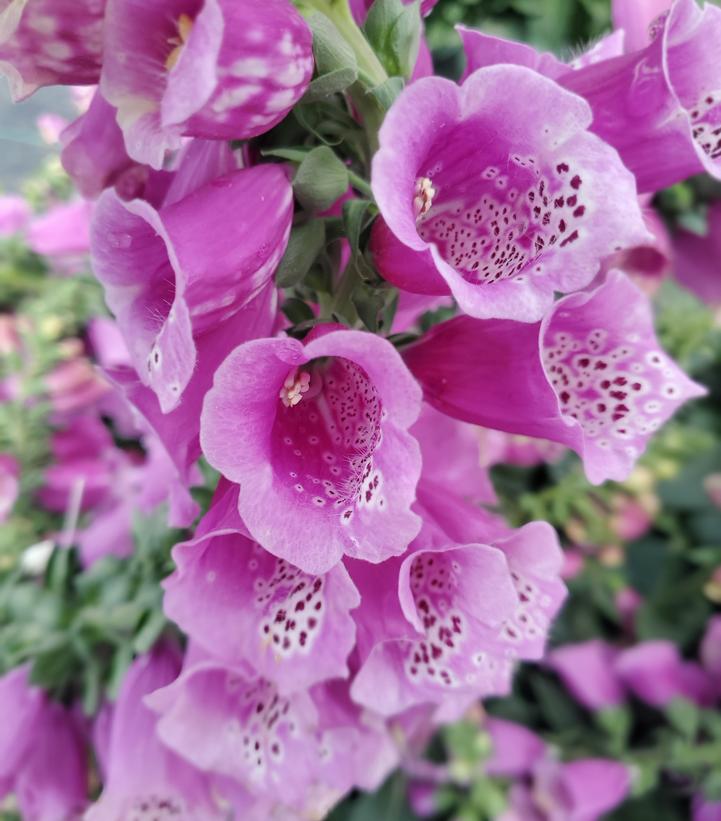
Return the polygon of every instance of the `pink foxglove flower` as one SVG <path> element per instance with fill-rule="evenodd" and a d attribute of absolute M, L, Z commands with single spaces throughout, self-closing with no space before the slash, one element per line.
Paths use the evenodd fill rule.
<path fill-rule="evenodd" d="M 694 0 L 675 0 L 669 12 L 654 28 L 652 42 L 644 49 L 576 71 L 563 77 L 562 85 L 588 99 L 594 114 L 593 130 L 618 150 L 624 162 L 635 174 L 640 192 L 655 191 L 703 171 L 721 179 L 721 100 L 717 80 L 717 57 L 721 47 L 721 9 L 709 2 L 701 9 Z"/>
<path fill-rule="evenodd" d="M 95 198 L 107 187 L 113 185 L 123 199 L 131 199 L 142 194 L 148 171 L 129 158 L 126 151 L 122 132 L 116 121 L 116 112 L 97 89 L 88 109 L 61 133 L 62 150 L 61 159 L 64 168 L 81 194 L 88 198 Z"/>
<path fill-rule="evenodd" d="M 644 48 L 650 43 L 656 26 L 660 24 L 662 16 L 669 10 L 673 0 L 611 0 L 612 16 L 614 27 L 623 31 L 625 35 L 625 50 L 629 52 Z"/>
<path fill-rule="evenodd" d="M 437 326 L 404 352 L 407 363 L 424 388 L 426 400 L 449 415 L 490 428 L 550 439 L 572 448 L 582 456 L 587 476 L 593 483 L 626 478 L 652 435 L 685 400 L 705 394 L 705 389 L 690 380 L 658 346 L 648 299 L 620 272 L 611 272 L 604 283 L 592 291 L 573 294 L 557 302 L 541 323 L 531 325 L 508 321 L 482 321 L 460 316 Z"/>
<path fill-rule="evenodd" d="M 142 0 L 109 0 L 106 17 L 105 59 L 101 84 L 102 93 L 118 110 L 118 121 L 124 132 L 127 151 L 133 159 L 160 169 L 166 150 L 179 148 L 186 136 L 220 139 L 247 138 L 263 133 L 282 120 L 304 93 L 313 72 L 310 30 L 289 0 L 196 0 L 190 4 L 167 0 L 147 3 Z"/>
<path fill-rule="evenodd" d="M 105 0 L 5 0 L 0 9 L 0 73 L 7 77 L 14 100 L 25 98 L 41 86 L 56 84 L 79 85 L 98 83 L 100 75 L 103 45 L 102 40 Z"/>
<path fill-rule="evenodd" d="M 460 87 L 442 78 L 427 78 L 410 85 L 393 104 L 380 131 L 380 149 L 373 161 L 372 185 L 383 218 L 375 224 L 371 246 L 377 266 L 385 278 L 405 290 L 429 294 L 452 293 L 464 313 L 481 318 L 498 317 L 530 322 L 539 320 L 552 303 L 555 291 L 568 292 L 586 286 L 599 270 L 602 257 L 644 241 L 647 234 L 635 196 L 635 180 L 612 149 L 588 131 L 592 117 L 588 104 L 532 70 L 516 66 L 494 66 L 474 72 Z M 608 200 L 607 191 L 614 190 L 613 204 Z"/>
<path fill-rule="evenodd" d="M 112 191 L 106 191 L 97 203 L 92 232 L 93 269 L 104 286 L 107 301 L 126 340 L 134 366 L 142 383 L 155 391 L 163 413 L 174 410 L 190 381 L 197 359 L 196 337 L 214 328 L 240 310 L 268 282 L 286 247 L 292 212 L 292 192 L 284 169 L 276 165 L 263 165 L 222 176 L 158 210 L 143 200 L 124 202 Z"/>
<path fill-rule="evenodd" d="M 394 573 L 391 565 L 375 568 L 354 565 L 351 574 L 361 591 L 362 603 L 357 615 L 361 641 L 371 648 L 351 687 L 354 700 L 385 715 L 393 715 L 419 704 L 438 704 L 437 717 L 447 720 L 457 716 L 479 697 L 508 692 L 515 659 L 536 659 L 542 656 L 550 623 L 565 597 L 565 589 L 559 578 L 562 556 L 553 528 L 537 521 L 503 537 L 491 537 L 484 543 L 466 544 L 441 544 L 444 534 L 439 531 L 425 548 L 426 530 L 422 533 L 417 546 Z M 393 603 L 393 585 L 397 578 L 397 603 Z"/>
<path fill-rule="evenodd" d="M 90 224 L 92 213 L 92 207 L 88 202 L 79 199 L 68 203 L 59 204 L 31 221 L 26 232 L 28 245 L 36 253 L 49 259 L 61 273 L 76 273 L 84 264 L 90 248 Z"/>
<path fill-rule="evenodd" d="M 372 789 L 376 787 L 396 761 L 386 733 L 371 717 L 366 722 L 361 712 L 334 686 L 326 686 L 284 697 L 267 681 L 245 666 L 227 666 L 191 648 L 183 672 L 176 681 L 151 696 L 147 703 L 159 713 L 158 731 L 163 742 L 198 768 L 209 773 L 227 785 L 233 782 L 256 799 L 293 810 L 289 817 L 322 817 L 336 800 L 355 784 Z"/>
<path fill-rule="evenodd" d="M 558 674 L 565 685 L 577 700 L 590 710 L 600 710 L 616 706 L 622 703 L 625 697 L 624 689 L 613 667 L 614 661 L 617 654 L 613 647 L 601 639 L 595 639 L 581 643 L 564 645 L 551 651 L 547 658 L 549 666 Z"/>
<path fill-rule="evenodd" d="M 708 209 L 706 234 L 703 236 L 687 230 L 681 230 L 674 235 L 673 240 L 675 259 L 674 273 L 678 281 L 711 307 L 718 309 L 721 305 L 721 202 L 715 202 Z"/>
<path fill-rule="evenodd" d="M 55 821 L 61 818 L 77 817 L 85 807 L 87 791 L 86 756 L 85 747 L 75 715 L 58 704 L 52 703 L 41 690 L 29 684 L 27 666 L 9 671 L 0 680 L 0 719 L 3 729 L 0 739 L 0 798 L 6 788 L 15 793 L 23 817 L 33 821 Z"/>
<path fill-rule="evenodd" d="M 176 678 L 180 668 L 180 658 L 170 646 L 158 646 L 150 653 L 135 660 L 125 675 L 113 713 L 107 749 L 106 777 L 100 798 L 86 814 L 87 821 L 105 821 L 130 818 L 178 817 L 192 821 L 210 821 L 224 817 L 212 794 L 209 779 L 163 745 L 156 734 L 156 715 L 143 703 L 146 696 L 167 685 Z"/>
<path fill-rule="evenodd" d="M 680 656 L 677 646 L 670 641 L 654 640 L 640 643 L 621 653 L 616 660 L 615 671 L 625 686 L 644 702 L 657 707 L 663 707 L 676 698 L 685 698 L 700 706 L 708 706 L 714 702 L 713 688 L 709 675 L 697 663 L 684 661 Z"/>
<path fill-rule="evenodd" d="M 304 573 L 283 559 L 273 556 L 248 537 L 237 512 L 237 487 L 222 481 L 215 502 L 199 526 L 194 539 L 175 546 L 173 554 L 177 569 L 165 582 L 164 610 L 191 638 L 218 658 L 232 665 L 248 664 L 259 674 L 276 685 L 281 696 L 309 688 L 318 682 L 348 676 L 347 659 L 355 644 L 355 626 L 349 612 L 361 602 L 344 566 L 340 563 L 323 575 L 314 576 Z"/>
<path fill-rule="evenodd" d="M 705 631 L 700 647 L 700 657 L 702 665 L 709 675 L 717 695 L 721 696 L 721 615 L 715 615 L 710 618 Z"/>
<path fill-rule="evenodd" d="M 271 553 L 312 574 L 325 573 L 345 555 L 376 562 L 403 552 L 419 531 L 419 517 L 410 511 L 420 470 L 418 445 L 407 431 L 420 411 L 420 390 L 392 344 L 368 333 L 325 326 L 302 342 L 289 338 L 250 341 L 234 350 L 216 372 L 213 386 L 206 396 L 201 422 L 201 445 L 207 460 L 229 480 L 240 485 L 238 510 L 252 537 Z"/>
<path fill-rule="evenodd" d="M 32 213 L 29 205 L 24 198 L 17 195 L 2 195 L 0 198 L 0 237 L 4 237 L 11 236 L 22 231 L 30 219 Z"/>

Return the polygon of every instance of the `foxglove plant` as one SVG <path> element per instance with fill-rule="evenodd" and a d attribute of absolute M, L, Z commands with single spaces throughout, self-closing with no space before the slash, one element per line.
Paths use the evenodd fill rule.
<path fill-rule="evenodd" d="M 0 789 L 13 790 L 30 818 L 55 819 L 87 808 L 85 744 L 93 745 L 101 791 L 84 816 L 91 820 L 323 817 L 348 791 L 376 789 L 399 763 L 411 768 L 435 728 L 468 714 L 478 700 L 509 694 L 520 662 L 542 661 L 554 620 L 566 599 L 564 556 L 555 528 L 535 515 L 505 520 L 487 466 L 501 461 L 540 465 L 574 449 L 592 483 L 628 478 L 654 432 L 687 400 L 705 393 L 659 346 L 648 297 L 630 281 L 652 251 L 654 273 L 667 266 L 670 244 L 639 196 L 703 168 L 716 174 L 717 93 L 708 79 L 717 63 L 718 10 L 678 0 L 644 41 L 638 30 L 625 44 L 620 28 L 569 64 L 524 45 L 461 29 L 469 66 L 460 84 L 434 74 L 421 29 L 435 2 L 316 0 L 111 0 L 68 5 L 66 0 L 0 0 L 0 59 L 22 94 L 46 83 L 98 84 L 88 110 L 62 134 L 62 163 L 83 197 L 32 219 L 25 204 L 3 198 L 0 231 L 10 245 L 23 233 L 38 259 L 73 256 L 73 270 L 89 261 L 113 319 L 98 318 L 76 339 L 40 322 L 59 354 L 38 368 L 10 322 L 1 340 L 14 364 L 0 383 L 0 397 L 13 410 L 39 381 L 37 408 L 50 430 L 43 458 L 27 466 L 2 444 L 0 516 L 11 521 L 30 497 L 49 523 L 21 571 L 42 594 L 37 631 L 22 631 L 1 659 L 0 712 L 11 740 L 0 739 Z M 621 801 L 629 789 L 630 768 L 598 757 L 565 762 L 527 729 L 490 719 L 494 750 L 487 772 L 516 779 L 505 818 L 592 819 Z M 658 707 L 680 695 L 705 706 L 718 694 L 705 670 L 653 642 L 620 652 L 600 641 L 554 650 L 547 664 L 590 711 L 623 707 L 629 691 Z M 649 116 L 635 119 L 611 98 L 621 89 L 635 103 L 644 96 L 643 67 L 653 68 Z M 717 669 L 713 622 L 702 652 L 709 670 Z M 640 18 L 619 2 L 616 15 L 630 29 Z M 62 746 L 68 753 L 57 773 L 47 764 Z M 505 433 L 547 439 L 556 444 L 511 440 Z M 644 690 L 649 668 L 659 681 Z"/>

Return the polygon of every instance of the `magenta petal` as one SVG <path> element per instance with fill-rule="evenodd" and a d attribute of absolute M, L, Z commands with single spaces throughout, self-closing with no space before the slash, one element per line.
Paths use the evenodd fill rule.
<path fill-rule="evenodd" d="M 548 664 L 561 678 L 564 684 L 579 702 L 591 710 L 601 710 L 621 704 L 624 699 L 624 690 L 613 669 L 613 665 L 616 654 L 611 646 L 599 639 L 576 644 L 565 645 L 551 651 L 548 656 Z"/>
<path fill-rule="evenodd" d="M 619 272 L 612 272 L 596 290 L 570 295 L 557 303 L 539 326 L 503 321 L 481 321 L 461 316 L 437 326 L 405 351 L 405 360 L 423 387 L 427 401 L 448 415 L 490 428 L 550 439 L 574 448 L 582 457 L 588 478 L 595 484 L 608 479 L 624 480 L 645 448 L 648 439 L 685 400 L 705 394 L 705 389 L 690 380 L 658 347 L 648 299 Z"/>
<path fill-rule="evenodd" d="M 645 48 L 650 42 L 652 38 L 652 32 L 662 16 L 672 6 L 672 0 L 612 0 L 612 15 L 614 27 L 625 31 L 626 41 L 626 50 L 630 52 Z"/>
<path fill-rule="evenodd" d="M 673 236 L 674 258 L 674 273 L 679 282 L 712 308 L 721 305 L 721 203 L 717 202 L 709 206 L 706 236 L 701 236 L 686 230 L 679 231 Z"/>
<path fill-rule="evenodd" d="M 209 821 L 223 817 L 211 796 L 207 778 L 164 746 L 156 734 L 156 717 L 144 703 L 145 696 L 173 682 L 179 671 L 179 659 L 171 647 L 159 646 L 147 655 L 137 658 L 125 675 L 113 714 L 107 757 L 107 776 L 100 798 L 87 813 L 87 821 L 106 821 L 110 818 L 124 818 L 142 810 L 171 811 L 188 821 Z"/>
<path fill-rule="evenodd" d="M 704 170 L 721 179 L 721 97 L 716 90 L 717 56 L 721 47 L 721 9 L 709 3 L 701 10 L 693 0 L 676 0 L 650 45 L 645 49 L 568 74 L 563 79 L 563 85 L 586 98 L 594 110 L 593 130 L 618 150 L 625 164 L 634 172 L 640 192 L 655 191 Z"/>
<path fill-rule="evenodd" d="M 545 753 L 545 745 L 541 738 L 524 726 L 514 722 L 494 717 L 486 718 L 485 726 L 491 737 L 492 745 L 492 754 L 486 765 L 486 770 L 490 775 L 505 777 L 517 777 L 529 774 L 533 769 L 535 764 Z"/>
<path fill-rule="evenodd" d="M 356 628 L 348 613 L 361 601 L 346 571 L 340 564 L 321 577 L 308 576 L 282 559 L 277 559 L 241 533 L 224 527 L 179 545 L 172 551 L 178 569 L 165 582 L 164 610 L 193 639 L 229 664 L 248 663 L 261 675 L 276 684 L 281 696 L 307 688 L 319 682 L 348 676 L 346 660 L 354 645 Z"/>
<path fill-rule="evenodd" d="M 569 821 L 594 821 L 621 803 L 629 793 L 631 786 L 631 773 L 628 767 L 620 762 L 604 759 L 585 759 L 562 764 L 559 769 L 557 779 L 557 788 L 563 797 Z"/>
<path fill-rule="evenodd" d="M 195 337 L 234 315 L 268 282 L 284 250 L 290 228 L 292 193 L 283 168 L 273 165 L 264 165 L 230 174 L 213 181 L 188 196 L 157 211 L 145 201 L 122 202 L 113 192 L 106 192 L 98 202 L 92 233 L 93 269 L 105 287 L 106 299 L 117 319 L 141 382 L 156 393 L 163 413 L 176 407 L 191 379 L 197 358 Z M 209 244 L 215 250 L 211 258 L 206 254 Z"/>
<path fill-rule="evenodd" d="M 208 461 L 230 480 L 240 484 L 239 511 L 252 536 L 267 550 L 313 575 L 328 571 L 344 553 L 376 562 L 405 550 L 420 528 L 418 517 L 410 511 L 420 470 L 419 447 L 407 431 L 420 410 L 420 391 L 391 344 L 379 337 L 357 331 L 341 330 L 327 333 L 303 344 L 293 339 L 258 340 L 239 346 L 216 371 L 214 384 L 206 398 L 201 419 L 201 444 Z"/>
<path fill-rule="evenodd" d="M 104 0 L 21 0 L 5 0 L 0 11 L 0 72 L 7 77 L 13 99 L 23 99 L 41 86 L 59 84 L 80 85 L 97 83 L 101 68 Z"/>
<path fill-rule="evenodd" d="M 38 688 L 30 686 L 28 681 L 29 667 L 23 666 L 9 671 L 0 678 L 0 722 L 4 730 L 0 736 L 0 785 L 6 780 L 12 780 L 16 775 L 32 738 L 36 724 L 41 713 L 43 701 L 43 692 Z"/>
<path fill-rule="evenodd" d="M 588 132 L 592 112 L 581 98 L 568 94 L 553 81 L 524 66 L 496 65 L 475 70 L 460 87 L 436 77 L 413 82 L 395 101 L 380 130 L 380 148 L 373 161 L 372 185 L 383 221 L 374 230 L 374 251 L 381 273 L 399 287 L 420 293 L 440 293 L 444 281 L 463 311 L 478 318 L 510 318 L 530 322 L 540 319 L 553 302 L 554 291 L 569 292 L 586 286 L 600 269 L 602 257 L 644 241 L 648 237 L 636 199 L 635 181 L 612 148 Z M 617 195 L 611 208 L 608 199 L 608 190 Z M 557 112 L 553 121 L 548 120 L 548 110 Z M 435 286 L 431 260 L 436 269 Z"/>
<path fill-rule="evenodd" d="M 526 44 L 489 35 L 459 24 L 456 29 L 460 37 L 466 59 L 466 66 L 463 76 L 463 80 L 480 68 L 501 64 L 510 64 L 524 66 L 552 79 L 556 79 L 568 72 L 569 67 L 550 53 L 541 53 Z"/>
<path fill-rule="evenodd" d="M 248 0 L 206 0 L 195 20 L 191 33 L 175 68 L 169 73 L 167 89 L 161 104 L 161 119 L 164 127 L 182 124 L 183 134 L 216 139 L 249 138 L 267 131 L 284 118 L 303 94 L 312 76 L 313 64 L 310 29 L 288 0 L 268 0 L 261 4 Z"/>

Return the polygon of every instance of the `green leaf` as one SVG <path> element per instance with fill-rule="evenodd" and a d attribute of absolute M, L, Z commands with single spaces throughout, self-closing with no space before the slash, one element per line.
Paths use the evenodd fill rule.
<path fill-rule="evenodd" d="M 288 319 L 295 325 L 299 324 L 303 322 L 312 321 L 315 317 L 314 313 L 304 300 L 296 298 L 289 298 L 283 303 L 282 310 Z"/>
<path fill-rule="evenodd" d="M 394 76 L 372 89 L 370 93 L 376 100 L 384 112 L 388 111 L 405 86 L 405 81 L 400 77 Z"/>
<path fill-rule="evenodd" d="M 671 701 L 665 708 L 665 713 L 671 724 L 676 730 L 689 740 L 695 739 L 700 725 L 700 713 L 696 706 L 685 699 L 679 698 Z"/>
<path fill-rule="evenodd" d="M 330 148 L 326 146 L 319 146 L 311 151 L 305 156 L 297 170 L 293 183 L 294 193 L 301 204 L 306 208 L 312 211 L 319 211 L 327 209 L 346 192 L 349 184 L 347 168 Z"/>
<path fill-rule="evenodd" d="M 422 29 L 420 6 L 420 0 L 405 5 L 401 0 L 375 0 L 367 16 L 364 29 L 368 40 L 389 75 L 394 75 L 409 78 L 417 60 Z"/>
<path fill-rule="evenodd" d="M 331 20 L 319 12 L 315 12 L 308 17 L 308 23 L 313 32 L 313 48 L 317 75 L 310 84 L 302 100 L 303 105 L 327 98 L 350 87 L 358 79 L 358 68 L 355 53 L 342 37 Z"/>
<path fill-rule="evenodd" d="M 287 248 L 276 272 L 276 283 L 279 287 L 288 288 L 294 286 L 303 280 L 325 243 L 325 226 L 322 219 L 311 219 L 308 223 L 296 226 L 292 229 Z"/>

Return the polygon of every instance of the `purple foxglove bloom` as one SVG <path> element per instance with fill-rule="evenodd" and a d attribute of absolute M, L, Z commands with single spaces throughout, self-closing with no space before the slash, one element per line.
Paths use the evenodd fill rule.
<path fill-rule="evenodd" d="M 420 519 L 410 511 L 421 466 L 418 444 L 407 431 L 420 412 L 420 391 L 392 344 L 372 334 L 326 326 L 304 340 L 281 338 L 250 341 L 234 350 L 216 372 L 213 386 L 205 398 L 201 420 L 201 446 L 208 461 L 228 479 L 240 485 L 238 511 L 251 536 L 270 552 L 312 575 L 326 573 L 344 554 L 374 562 L 402 553 L 419 531 Z"/>
<path fill-rule="evenodd" d="M 550 652 L 547 657 L 548 664 L 560 677 L 567 688 L 578 701 L 590 710 L 595 711 L 617 706 L 624 701 L 624 690 L 613 668 L 614 661 L 617 654 L 613 647 L 601 639 L 597 639 L 581 643 L 564 645 Z"/>
<path fill-rule="evenodd" d="M 280 695 L 287 695 L 325 680 L 348 676 L 347 659 L 355 643 L 355 626 L 349 612 L 361 602 L 344 566 L 340 563 L 323 575 L 311 576 L 267 552 L 249 538 L 237 512 L 238 487 L 222 481 L 215 502 L 199 526 L 194 539 L 175 546 L 173 554 L 177 569 L 163 584 L 165 589 L 164 610 L 191 638 L 218 658 L 232 665 L 246 663 L 276 686 Z"/>
<path fill-rule="evenodd" d="M 147 178 L 147 170 L 130 159 L 126 151 L 122 132 L 116 121 L 116 111 L 97 90 L 94 95 L 88 110 L 66 128 L 61 135 L 62 152 L 61 159 L 64 168 L 81 194 L 87 198 L 97 198 L 107 186 L 115 186 L 122 199 L 131 199 L 141 195 Z"/>
<path fill-rule="evenodd" d="M 201 454 L 200 443 L 200 416 L 203 400 L 212 383 L 214 373 L 229 352 L 242 343 L 252 339 L 266 337 L 272 333 L 277 313 L 277 296 L 275 287 L 269 282 L 258 295 L 231 317 L 195 339 L 198 362 L 181 401 L 173 411 L 163 413 L 157 397 L 152 390 L 144 386 L 133 369 L 128 367 L 111 368 L 106 373 L 153 432 L 175 466 L 181 483 L 191 484 L 194 466 Z"/>
<path fill-rule="evenodd" d="M 538 761 L 542 759 L 546 752 L 546 747 L 541 738 L 524 726 L 511 721 L 493 717 L 488 717 L 485 723 L 485 728 L 490 734 L 492 745 L 492 754 L 486 763 L 485 768 L 489 775 L 516 778 L 531 773 Z"/>
<path fill-rule="evenodd" d="M 648 300 L 621 272 L 611 272 L 603 284 L 591 291 L 573 294 L 557 302 L 541 323 L 531 324 L 497 320 L 485 322 L 462 316 L 440 324 L 405 351 L 404 359 L 424 389 L 426 400 L 446 414 L 490 428 L 550 439 L 572 448 L 583 457 L 586 474 L 592 483 L 626 478 L 654 432 L 687 399 L 703 395 L 706 390 L 692 381 L 659 349 Z"/>
<path fill-rule="evenodd" d="M 442 78 L 425 78 L 409 86 L 393 104 L 380 131 L 380 148 L 373 161 L 372 186 L 383 219 L 375 224 L 371 247 L 381 275 L 399 287 L 416 293 L 439 294 L 451 292 L 465 313 L 480 318 L 510 318 L 527 322 L 537 322 L 551 305 L 556 291 L 567 292 L 587 286 L 599 270 L 602 258 L 648 238 L 636 197 L 635 181 L 612 148 L 587 130 L 593 117 L 587 103 L 527 67 L 501 65 L 477 70 L 460 87 Z"/>
<path fill-rule="evenodd" d="M 686 230 L 682 230 L 676 233 L 673 238 L 675 261 L 674 272 L 677 280 L 703 301 L 714 308 L 721 307 L 721 202 L 716 202 L 709 207 L 708 211 L 706 236 L 702 236 Z"/>
<path fill-rule="evenodd" d="M 272 685 L 246 666 L 230 667 L 210 658 L 205 658 L 195 650 L 178 679 L 149 698 L 147 703 L 159 713 L 158 732 L 163 742 L 198 768 L 216 777 L 234 781 L 256 798 L 270 799 L 297 811 L 293 817 L 321 817 L 309 814 L 315 797 L 320 792 L 326 805 L 328 788 L 337 787 L 331 803 L 355 783 L 365 783 L 372 789 L 387 771 L 389 755 L 383 748 L 383 734 L 364 728 L 359 714 L 348 716 L 349 709 L 339 715 L 333 691 L 326 688 L 283 697 Z M 377 763 L 369 768 L 367 754 L 382 756 L 386 763 L 372 780 Z"/>
<path fill-rule="evenodd" d="M 618 150 L 624 163 L 636 176 L 639 192 L 655 191 L 704 170 L 721 179 L 721 95 L 717 90 L 718 55 L 721 50 L 721 9 L 709 3 L 702 9 L 692 0 L 675 0 L 665 18 L 656 26 L 652 43 L 639 51 L 578 70 L 562 77 L 562 85 L 586 98 L 593 110 L 593 131 Z"/>
<path fill-rule="evenodd" d="M 401 636 L 384 638 L 392 600 L 381 577 L 384 571 L 392 578 L 388 568 L 358 568 L 351 574 L 361 589 L 362 605 L 358 615 L 359 627 L 378 638 L 350 688 L 355 701 L 384 715 L 393 715 L 419 704 L 439 704 L 438 718 L 449 719 L 461 713 L 476 697 L 509 692 L 514 660 L 541 658 L 550 624 L 566 593 L 558 577 L 562 556 L 555 532 L 547 523 L 535 522 L 489 544 L 455 544 L 417 549 L 401 563 L 398 578 L 398 604 L 410 627 Z M 361 625 L 362 619 L 381 621 L 375 625 Z M 393 630 L 398 630 L 398 617 L 393 620 Z"/>
<path fill-rule="evenodd" d="M 160 169 L 166 150 L 178 149 L 186 136 L 228 140 L 249 138 L 267 131 L 283 119 L 305 91 L 313 71 L 310 29 L 288 0 L 267 0 L 261 4 L 250 0 L 193 0 L 189 3 L 176 0 L 160 0 L 151 4 L 138 0 L 109 0 L 106 15 L 105 44 L 106 52 L 101 83 L 102 94 L 118 109 L 118 121 L 124 133 L 127 151 L 133 159 Z"/>
<path fill-rule="evenodd" d="M 0 198 L 0 237 L 6 237 L 21 232 L 30 219 L 32 213 L 29 205 L 22 197 L 15 195 L 2 195 Z"/>
<path fill-rule="evenodd" d="M 706 801 L 702 796 L 698 795 L 694 797 L 692 805 L 692 821 L 721 821 L 721 802 Z"/>
<path fill-rule="evenodd" d="M 59 705 L 46 701 L 37 722 L 34 735 L 30 740 L 29 749 L 15 780 L 14 789 L 23 820 L 31 821 L 54 821 L 79 817 L 87 802 L 87 756 L 84 740 L 76 718 L 71 712 Z"/>
<path fill-rule="evenodd" d="M 653 241 L 628 249 L 618 254 L 606 263 L 608 269 L 617 268 L 622 270 L 629 275 L 644 292 L 653 293 L 665 277 L 671 273 L 672 267 L 672 253 L 671 238 L 661 218 L 647 203 L 643 209 L 644 222 Z"/>
<path fill-rule="evenodd" d="M 196 338 L 229 319 L 267 284 L 286 247 L 292 215 L 292 194 L 285 170 L 277 165 L 264 165 L 234 172 L 207 183 L 190 194 L 157 210 L 143 200 L 124 202 L 112 191 L 106 191 L 97 203 L 92 230 L 93 269 L 104 286 L 107 301 L 124 336 L 140 381 L 156 394 L 163 414 L 175 409 L 190 381 L 197 361 Z"/>
<path fill-rule="evenodd" d="M 60 705 L 50 702 L 41 690 L 28 684 L 28 667 L 21 667 L 10 671 L 0 679 L 0 719 L 3 729 L 0 739 L 0 798 L 4 789 L 15 792 L 23 818 L 33 821 L 53 821 L 77 816 L 84 806 L 87 792 L 86 766 L 84 745 L 75 717 Z"/>
<path fill-rule="evenodd" d="M 93 84 L 98 82 L 101 68 L 103 19 L 105 0 L 4 0 L 0 6 L 0 73 L 7 77 L 13 99 L 18 100 L 30 95 L 41 86 L 58 84 L 75 85 Z"/>
<path fill-rule="evenodd" d="M 92 213 L 92 205 L 82 199 L 58 205 L 29 223 L 26 233 L 27 245 L 36 253 L 47 258 L 57 272 L 63 274 L 76 274 L 86 267 L 88 254 L 90 249 L 90 224 Z"/>
<path fill-rule="evenodd" d="M 650 43 L 654 30 L 660 23 L 660 18 L 669 10 L 673 0 L 612 0 L 612 16 L 614 27 L 623 30 L 625 34 L 625 47 L 628 52 L 643 49 Z"/>
<path fill-rule="evenodd" d="M 17 461 L 12 455 L 4 453 L 0 453 L 0 523 L 4 522 L 11 513 L 15 503 L 19 494 L 19 481 L 20 467 Z"/>
<path fill-rule="evenodd" d="M 700 657 L 702 665 L 711 678 L 715 690 L 717 695 L 721 695 L 721 615 L 716 615 L 711 617 L 707 625 L 705 633 L 700 646 Z"/>
<path fill-rule="evenodd" d="M 707 706 L 713 703 L 714 699 L 712 684 L 708 674 L 696 663 L 684 661 L 680 656 L 676 645 L 669 641 L 655 640 L 643 642 L 619 654 L 615 666 L 615 671 L 625 686 L 641 700 L 655 707 L 663 707 L 675 698 L 684 698 L 700 706 Z"/>
<path fill-rule="evenodd" d="M 28 684 L 29 666 L 14 669 L 0 677 L 0 724 L 3 730 L 0 736 L 0 798 L 3 785 L 7 783 L 11 784 L 18 772 L 34 734 L 38 719 L 41 714 L 44 701 L 44 697 L 41 690 Z"/>
<path fill-rule="evenodd" d="M 189 821 L 208 821 L 225 817 L 213 799 L 208 778 L 163 745 L 156 733 L 156 716 L 143 702 L 147 695 L 169 684 L 179 673 L 180 661 L 175 651 L 167 646 L 158 646 L 150 653 L 135 660 L 125 675 L 113 714 L 107 753 L 107 773 L 100 799 L 86 813 L 87 821 L 119 821 L 130 818 L 148 820 L 160 817 L 177 817 Z"/>

